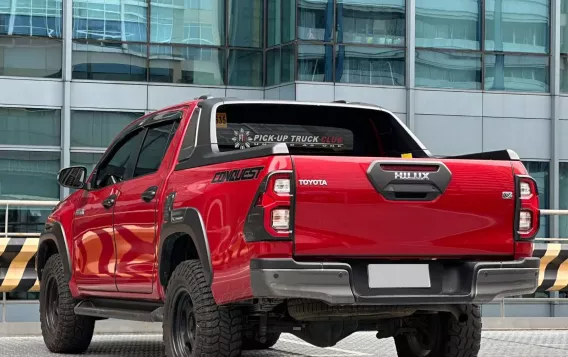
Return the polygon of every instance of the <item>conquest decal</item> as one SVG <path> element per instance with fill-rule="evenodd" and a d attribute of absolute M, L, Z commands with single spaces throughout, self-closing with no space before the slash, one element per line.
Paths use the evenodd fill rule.
<path fill-rule="evenodd" d="M 248 168 L 231 170 L 216 172 L 211 183 L 215 183 L 232 182 L 240 181 L 257 179 L 260 173 L 264 167 L 255 167 L 251 168 Z"/>

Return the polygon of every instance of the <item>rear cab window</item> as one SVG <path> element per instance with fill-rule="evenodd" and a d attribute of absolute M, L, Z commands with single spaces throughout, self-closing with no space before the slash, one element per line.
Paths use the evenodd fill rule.
<path fill-rule="evenodd" d="M 386 157 L 428 157 L 424 150 L 396 119 L 387 112 L 375 109 L 344 106 L 302 104 L 248 103 L 232 103 L 219 106 L 216 113 L 216 143 L 220 151 L 244 150 L 254 147 L 278 143 L 286 143 L 292 155 L 318 155 L 375 157 L 379 156 Z"/>

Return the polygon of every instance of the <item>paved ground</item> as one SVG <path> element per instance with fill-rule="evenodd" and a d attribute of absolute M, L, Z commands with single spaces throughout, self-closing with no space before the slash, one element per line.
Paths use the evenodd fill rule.
<path fill-rule="evenodd" d="M 483 335 L 482 350 L 479 357 L 502 357 L 506 356 L 525 357 L 566 357 L 568 353 L 568 331 L 485 331 Z M 284 335 L 276 346 L 269 351 L 243 353 L 244 357 L 264 356 L 269 357 L 338 357 L 365 356 L 396 357 L 392 339 L 377 340 L 373 333 L 358 333 L 343 341 L 335 347 L 324 349 L 315 348 L 290 335 Z M 114 357 L 164 357 L 160 335 L 96 335 L 89 350 L 81 356 Z M 19 357 L 40 357 L 51 356 L 46 350 L 40 337 L 0 337 L 0 356 Z"/>

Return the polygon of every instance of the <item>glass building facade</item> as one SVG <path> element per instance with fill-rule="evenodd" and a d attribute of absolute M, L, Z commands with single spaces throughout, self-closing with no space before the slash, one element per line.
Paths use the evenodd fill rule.
<path fill-rule="evenodd" d="M 331 102 L 335 100 L 359 101 L 381 105 L 398 115 L 435 155 L 453 155 L 510 148 L 516 151 L 538 183 L 543 208 L 568 209 L 568 109 L 568 0 L 73 0 L 0 0 L 0 199 L 58 200 L 70 193 L 56 184 L 56 171 L 70 165 L 84 165 L 91 169 L 115 135 L 128 123 L 147 112 L 204 95 Z M 10 231 L 38 232 L 50 209 L 12 209 L 9 216 Z M 34 299 L 37 295 L 8 293 L 1 295 L 6 304 L 0 320 L 35 320 L 37 307 L 28 307 L 21 299 Z M 540 238 L 568 237 L 568 218 L 543 218 Z M 565 294 L 541 293 L 537 296 L 561 297 Z M 1 226 L 6 218 L 0 213 Z"/>

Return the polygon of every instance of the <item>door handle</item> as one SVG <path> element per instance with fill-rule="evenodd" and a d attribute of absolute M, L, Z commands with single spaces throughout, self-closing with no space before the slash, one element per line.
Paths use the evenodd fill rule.
<path fill-rule="evenodd" d="M 158 187 L 156 186 L 152 186 L 148 188 L 142 193 L 142 199 L 146 202 L 150 202 L 156 195 Z"/>
<path fill-rule="evenodd" d="M 116 199 L 116 195 L 112 195 L 110 196 L 104 200 L 103 200 L 102 204 L 106 209 L 110 208 L 115 205 Z"/>

